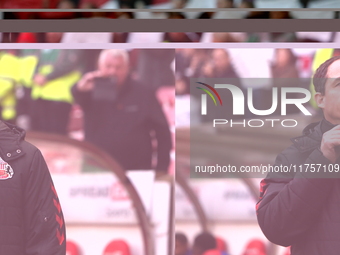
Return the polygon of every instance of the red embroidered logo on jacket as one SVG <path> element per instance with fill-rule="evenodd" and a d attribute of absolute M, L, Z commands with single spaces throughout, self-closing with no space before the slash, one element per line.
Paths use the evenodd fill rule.
<path fill-rule="evenodd" d="M 61 211 L 61 208 L 55 188 L 51 182 L 51 188 L 55 196 L 55 197 L 53 200 L 54 206 L 56 207 L 57 211 L 55 217 L 56 215 L 56 221 L 58 224 L 58 226 L 56 230 L 56 236 L 60 245 L 64 242 L 65 238 L 63 231 L 64 222 L 63 219 Z"/>
<path fill-rule="evenodd" d="M 4 180 L 12 178 L 14 174 L 14 172 L 11 166 L 0 157 L 0 180 Z"/>

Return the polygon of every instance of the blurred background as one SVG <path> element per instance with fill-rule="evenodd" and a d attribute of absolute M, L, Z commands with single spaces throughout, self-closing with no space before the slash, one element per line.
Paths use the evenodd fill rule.
<path fill-rule="evenodd" d="M 0 9 L 63 9 L 63 12 L 44 12 L 20 11 L 22 12 L 4 11 L 1 16 L 5 19 L 68 19 L 93 18 L 156 19 L 256 19 L 330 19 L 339 19 L 339 11 L 331 9 L 340 8 L 340 3 L 336 0 L 234 0 L 31 0 L 27 1 L 15 0 L 2 0 L 0 4 Z M 122 11 L 112 12 L 108 11 L 118 9 L 126 9 Z M 136 9 L 141 11 L 129 12 L 127 9 Z M 280 8 L 289 8 L 290 10 L 281 11 Z M 266 10 L 262 11 L 261 9 L 271 9 L 270 11 Z M 300 10 L 303 8 L 308 8 L 305 10 Z M 196 9 L 194 11 L 189 9 Z M 173 9 L 173 11 L 168 10 Z"/>
<path fill-rule="evenodd" d="M 104 33 L 95 32 L 89 33 L 76 32 L 74 33 L 69 32 L 61 33 L 57 32 L 39 33 L 34 33 L 25 32 L 21 33 L 4 33 L 0 34 L 0 40 L 4 43 L 135 43 L 133 44 L 163 43 L 237 43 L 241 42 L 246 43 L 273 42 L 318 43 L 336 43 L 340 42 L 340 32 L 278 32 L 274 33 L 262 32 L 218 32 L 214 33 L 210 32 L 201 33 L 187 32 L 189 33 L 177 32 L 146 32 Z"/>
<path fill-rule="evenodd" d="M 202 164 L 215 164 L 223 160 L 245 165 L 273 164 L 277 154 L 290 145 L 290 138 L 300 135 L 303 127 L 323 117 L 312 100 L 307 107 L 313 116 L 307 117 L 292 109 L 287 117 L 297 119 L 300 125 L 288 131 L 281 128 L 265 128 L 260 130 L 219 128 L 217 132 L 212 132 L 207 119 L 202 119 L 199 114 L 198 101 L 190 95 L 190 79 L 227 78 L 238 80 L 241 89 L 254 88 L 254 104 L 266 108 L 271 102 L 268 92 L 274 87 L 284 86 L 279 80 L 294 79 L 301 86 L 313 92 L 310 79 L 318 66 L 327 59 L 340 53 L 337 48 L 252 48 L 242 49 L 225 47 L 214 49 L 205 48 L 155 49 L 142 49 L 120 50 L 114 54 L 127 54 L 129 77 L 143 88 L 140 95 L 149 112 L 157 111 L 157 120 L 164 118 L 163 127 L 171 135 L 158 136 L 151 131 L 149 135 L 152 147 L 152 168 L 129 168 L 109 148 L 123 150 L 124 144 L 110 143 L 110 148 L 97 144 L 86 136 L 86 123 L 98 124 L 98 134 L 108 140 L 115 136 L 134 137 L 135 132 L 130 132 L 130 126 L 142 130 L 155 120 L 150 117 L 144 119 L 145 113 L 136 115 L 136 119 L 142 116 L 143 121 L 134 122 L 134 118 L 112 118 L 113 126 L 107 134 L 106 125 L 87 117 L 87 112 L 96 108 L 101 103 L 92 104 L 88 101 L 78 101 L 73 91 L 87 73 L 99 70 L 98 62 L 104 50 L 72 50 L 42 49 L 0 50 L 0 101 L 1 119 L 16 124 L 27 131 L 27 140 L 41 149 L 49 167 L 59 195 L 67 226 L 68 255 L 79 254 L 128 254 L 139 255 L 143 254 L 210 255 L 214 254 L 249 255 L 285 255 L 290 253 L 287 249 L 277 247 L 268 242 L 257 225 L 255 207 L 258 197 L 260 179 L 239 177 L 226 179 L 190 178 L 190 164 L 198 162 Z M 158 149 L 169 143 L 167 169 L 157 169 Z M 39 34 L 21 33 L 18 37 L 40 36 L 51 42 L 58 42 L 66 33 L 47 33 Z M 191 138 L 202 148 L 202 153 L 194 159 L 190 153 Z M 222 144 L 227 149 L 216 153 L 216 144 Z M 127 123 L 125 132 L 121 133 L 119 127 Z M 333 33 L 319 33 L 328 38 Z M 249 82 L 250 78 L 262 81 L 255 83 Z M 128 107 L 127 111 L 134 112 L 136 107 Z M 99 32 L 98 36 L 113 35 Z M 170 136 L 171 143 L 158 141 L 166 141 Z M 96 33 L 84 33 L 85 37 Z M 158 99 L 156 105 L 152 98 Z"/>
<path fill-rule="evenodd" d="M 11 0 L 3 0 L 1 3 L 1 8 L 8 9 L 20 9 L 18 8 L 38 9 L 57 8 L 64 9 L 83 8 L 81 9 L 101 8 L 105 9 L 128 8 L 140 8 L 138 9 L 147 8 L 167 9 L 174 8 L 172 9 L 188 8 L 339 8 L 339 2 L 335 0 L 266 0 L 31 0 L 27 1 Z"/>
<path fill-rule="evenodd" d="M 313 99 L 314 89 L 311 83 L 311 78 L 317 67 L 332 56 L 339 55 L 339 49 L 303 48 L 250 48 L 241 49 L 235 48 L 197 49 L 176 49 L 176 178 L 175 201 L 176 255 L 194 254 L 201 255 L 217 254 L 248 255 L 283 255 L 290 254 L 288 248 L 275 246 L 267 240 L 257 224 L 255 208 L 258 198 L 261 178 L 254 178 L 254 175 L 241 174 L 231 176 L 224 173 L 210 175 L 202 173 L 195 173 L 194 166 L 225 166 L 229 164 L 236 167 L 247 166 L 273 165 L 277 155 L 291 144 L 290 139 L 301 135 L 302 129 L 309 124 L 322 119 L 322 114 L 315 104 L 314 99 L 304 105 L 313 115 L 305 116 L 297 107 L 287 108 L 287 116 L 281 116 L 279 112 L 275 112 L 269 117 L 275 119 L 295 119 L 299 124 L 293 128 L 283 128 L 280 124 L 273 127 L 266 125 L 260 128 L 224 125 L 217 128 L 212 127 L 213 113 L 209 109 L 216 109 L 221 106 L 214 106 L 212 100 L 208 98 L 208 115 L 204 116 L 200 114 L 200 98 L 195 97 L 192 90 L 197 91 L 197 80 L 214 86 L 211 78 L 222 78 L 218 81 L 237 86 L 243 91 L 251 87 L 253 91 L 253 104 L 256 109 L 269 109 L 272 103 L 271 91 L 273 87 L 302 87 L 311 91 Z M 223 101 L 223 113 L 214 118 L 235 119 L 239 122 L 243 119 L 265 119 L 269 116 L 233 116 L 226 108 L 232 109 L 232 100 L 227 100 L 221 93 Z M 217 92 L 223 93 L 222 89 Z"/>
<path fill-rule="evenodd" d="M 254 32 L 206 32 L 202 33 L 188 32 L 187 33 L 181 32 L 113 32 L 90 32 L 86 33 L 80 32 L 67 32 L 63 33 L 59 32 L 37 33 L 24 32 L 22 33 L 0 33 L 0 39 L 2 43 L 132 43 L 136 44 L 161 43 L 200 43 L 204 44 L 209 43 L 246 43 L 275 42 L 306 43 L 340 43 L 340 32 L 335 32 Z"/>

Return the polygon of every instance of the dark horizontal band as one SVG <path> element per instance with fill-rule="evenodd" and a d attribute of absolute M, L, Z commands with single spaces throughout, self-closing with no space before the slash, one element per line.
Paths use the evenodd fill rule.
<path fill-rule="evenodd" d="M 325 31 L 334 32 L 339 31 L 340 20 L 326 19 L 315 20 L 311 19 L 301 20 L 296 19 L 288 20 L 261 20 L 247 19 L 229 20 L 218 19 L 208 20 L 178 19 L 161 19 L 156 21 L 148 19 L 132 20 L 134 19 L 82 19 L 60 20 L 0 20 L 0 32 L 282 32 L 309 31 L 318 32 Z"/>
<path fill-rule="evenodd" d="M 221 19 L 211 20 L 185 20 L 175 19 L 169 20 L 165 19 L 157 20 L 142 19 L 138 20 L 128 19 L 74 19 L 70 20 L 0 20 L 0 32 L 292 32 L 299 31 L 304 32 L 308 31 L 317 32 L 325 31 L 334 32 L 339 31 L 340 21 L 331 19 L 309 20 L 257 20 L 248 19 L 238 20 L 225 20 Z"/>

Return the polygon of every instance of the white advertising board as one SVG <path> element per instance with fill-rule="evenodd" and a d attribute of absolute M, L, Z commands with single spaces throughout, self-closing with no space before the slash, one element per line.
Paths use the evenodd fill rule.
<path fill-rule="evenodd" d="M 62 207 L 66 223 L 113 223 L 136 224 L 137 220 L 135 214 L 135 210 L 126 190 L 113 173 L 91 173 L 55 174 L 52 176 Z M 154 184 L 154 172 L 150 171 L 130 171 L 127 174 L 140 196 L 147 213 L 150 214 L 151 210 Z"/>
<path fill-rule="evenodd" d="M 221 180 L 191 180 L 190 185 L 198 197 L 201 204 L 209 220 L 214 221 L 224 221 L 228 220 L 235 221 L 255 221 L 256 217 L 255 206 L 256 202 L 249 191 L 246 185 L 242 183 L 239 179 L 225 179 Z M 175 209 L 176 221 L 188 221 L 197 220 L 196 212 L 181 188 L 176 185 L 175 194 L 175 198 L 176 204 Z"/>

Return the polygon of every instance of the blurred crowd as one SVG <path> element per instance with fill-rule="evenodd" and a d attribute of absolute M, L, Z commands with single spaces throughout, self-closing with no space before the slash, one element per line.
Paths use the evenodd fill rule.
<path fill-rule="evenodd" d="M 29 0 L 25 1 L 15 0 L 2 0 L 0 3 L 0 9 L 59 9 L 70 10 L 70 12 L 5 12 L 3 18 L 8 19 L 63 19 L 100 17 L 105 18 L 149 18 L 153 19 L 162 18 L 168 18 L 181 19 L 185 18 L 208 19 L 235 19 L 246 18 L 252 19 L 256 18 L 267 19 L 316 18 L 339 18 L 339 12 L 335 11 L 313 11 L 309 12 L 303 11 L 293 11 L 289 12 L 283 11 L 260 11 L 259 8 L 339 8 L 340 4 L 335 0 L 315 0 L 311 1 L 307 0 L 277 0 L 273 1 L 263 0 L 167 0 Z M 183 9 L 183 12 L 106 12 L 96 11 L 96 9 L 119 9 L 125 9 Z M 210 12 L 187 12 L 184 10 L 192 8 L 219 8 L 218 12 L 214 11 Z M 75 12 L 70 9 L 77 9 L 88 10 L 83 12 Z M 238 8 L 238 10 L 226 11 L 231 8 Z M 251 8 L 258 8 L 252 12 Z"/>
<path fill-rule="evenodd" d="M 228 244 L 223 238 L 215 236 L 209 232 L 203 232 L 196 235 L 192 243 L 188 241 L 188 237 L 182 232 L 177 232 L 175 235 L 175 255 L 229 255 L 229 249 Z M 270 254 L 267 248 L 265 243 L 260 239 L 250 239 L 243 249 L 242 253 L 239 255 L 265 255 Z M 289 248 L 287 248 L 283 255 L 290 255 Z"/>
<path fill-rule="evenodd" d="M 173 107 L 168 107 L 174 99 L 174 73 L 171 65 L 174 59 L 174 50 L 169 49 L 143 49 L 127 51 L 123 50 L 62 50 L 54 49 L 26 50 L 1 50 L 0 55 L 0 119 L 17 125 L 27 130 L 65 135 L 78 139 L 85 140 L 103 148 L 121 163 L 125 169 L 152 169 L 151 160 L 156 161 L 161 171 L 166 171 L 170 161 L 171 139 L 170 128 L 173 124 Z M 140 153 L 132 159 L 127 152 L 131 152 L 139 146 L 143 146 L 144 155 Z M 153 147 L 157 148 L 157 161 L 152 159 Z M 59 36 L 54 33 L 47 33 L 47 37 L 53 40 Z M 155 146 L 153 140 L 157 141 L 159 145 Z"/>
<path fill-rule="evenodd" d="M 315 0 L 311 1 L 307 0 L 277 0 L 273 1 L 263 0 L 203 0 L 205 1 L 197 0 L 42 0 L 30 0 L 26 1 L 14 0 L 2 0 L 0 7 L 6 9 L 15 9 L 24 8 L 39 9 L 54 8 L 67 9 L 80 8 L 84 9 L 99 8 L 157 8 L 171 8 L 175 9 L 186 8 L 276 8 L 280 7 L 285 8 L 335 8 L 339 7 L 339 2 L 332 0 Z"/>
<path fill-rule="evenodd" d="M 189 32 L 142 32 L 94 32 L 90 33 L 76 32 L 67 32 L 63 33 L 59 32 L 49 33 L 39 33 L 24 32 L 20 33 L 4 33 L 0 34 L 0 42 L 7 43 L 236 43 L 267 42 L 288 42 L 311 43 L 323 42 L 332 43 L 336 43 L 340 42 L 340 32 L 271 32 L 273 33 L 265 32 L 214 32 L 216 33 L 208 32 L 201 33 Z"/>

